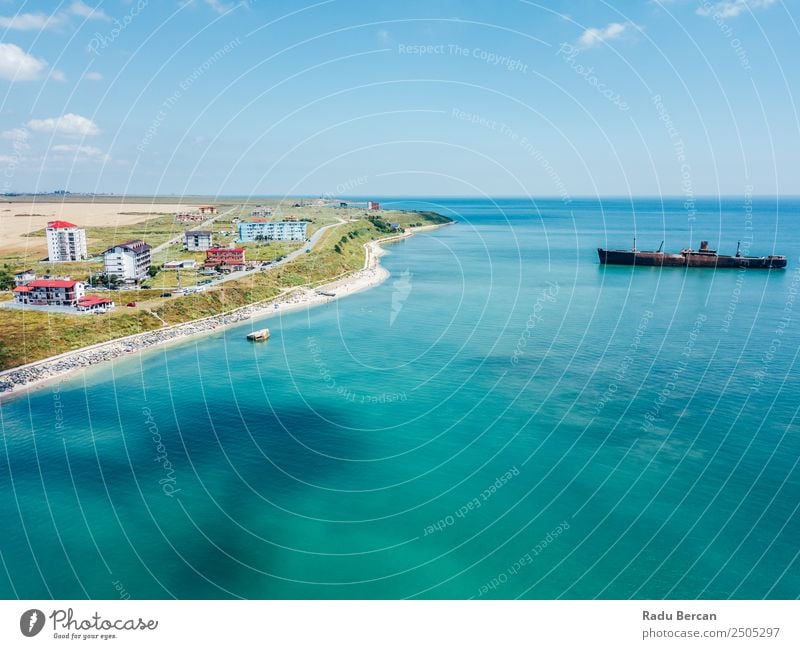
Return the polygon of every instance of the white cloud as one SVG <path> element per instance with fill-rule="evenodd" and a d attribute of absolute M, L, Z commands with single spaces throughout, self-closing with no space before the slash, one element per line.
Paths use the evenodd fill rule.
<path fill-rule="evenodd" d="M 225 14 L 238 7 L 243 7 L 248 8 L 250 5 L 249 0 L 240 0 L 237 2 L 226 2 L 222 0 L 204 0 L 204 3 L 215 11 L 220 14 Z M 179 5 L 182 7 L 197 7 L 198 3 L 194 0 L 179 0 Z"/>
<path fill-rule="evenodd" d="M 29 135 L 27 129 L 23 128 L 13 128 L 0 133 L 0 138 L 13 141 L 19 141 L 27 139 Z"/>
<path fill-rule="evenodd" d="M 0 16 L 0 28 L 22 30 L 22 31 L 33 30 L 41 30 L 57 26 L 64 21 L 61 14 L 51 15 L 45 14 L 41 12 L 23 13 L 12 16 Z"/>
<path fill-rule="evenodd" d="M 103 151 L 96 147 L 84 145 L 70 144 L 62 144 L 51 147 L 51 151 L 61 153 L 66 153 L 81 154 L 89 156 L 98 156 L 103 155 Z"/>
<path fill-rule="evenodd" d="M 50 152 L 54 154 L 56 159 L 61 159 L 68 158 L 75 162 L 106 162 L 110 161 L 110 157 L 97 147 L 85 145 L 69 144 L 61 144 L 51 147 Z"/>
<path fill-rule="evenodd" d="M 98 72 L 87 72 L 84 76 L 85 79 L 91 81 L 102 81 L 104 78 L 102 74 Z"/>
<path fill-rule="evenodd" d="M 10 141 L 12 147 L 15 152 L 19 152 L 28 150 L 31 148 L 28 141 L 29 133 L 26 128 L 15 128 L 0 132 L 0 138 Z"/>
<path fill-rule="evenodd" d="M 75 0 L 66 11 L 60 11 L 53 14 L 48 14 L 41 12 L 19 13 L 12 16 L 0 16 L 0 28 L 27 31 L 40 31 L 60 27 L 65 23 L 70 15 L 90 20 L 99 20 L 108 21 L 112 19 L 101 9 L 91 7 L 80 0 Z"/>
<path fill-rule="evenodd" d="M 697 9 L 696 13 L 702 16 L 718 16 L 724 18 L 736 17 L 742 13 L 749 10 L 769 7 L 774 4 L 777 0 L 723 0 L 710 6 L 704 5 Z"/>
<path fill-rule="evenodd" d="M 35 131 L 77 136 L 89 136 L 99 134 L 99 129 L 95 123 L 91 120 L 82 116 L 71 113 L 69 113 L 57 118 L 35 119 L 28 122 L 28 127 Z"/>
<path fill-rule="evenodd" d="M 27 53 L 16 45 L 8 43 L 0 43 L 0 78 L 15 81 L 20 81 L 40 79 L 47 66 L 47 62 L 37 58 Z"/>
<path fill-rule="evenodd" d="M 56 81 L 60 82 L 64 82 L 67 80 L 65 74 L 62 70 L 58 69 L 53 69 L 50 73 L 50 78 Z"/>
<path fill-rule="evenodd" d="M 102 9 L 96 8 L 92 8 L 80 0 L 75 0 L 70 6 L 69 11 L 74 15 L 93 20 L 99 20 L 110 21 L 111 19 Z"/>
<path fill-rule="evenodd" d="M 207 5 L 219 14 L 223 14 L 229 11 L 235 7 L 227 3 L 221 2 L 221 0 L 205 0 Z"/>
<path fill-rule="evenodd" d="M 609 24 L 604 28 L 587 28 L 579 38 L 579 43 L 585 47 L 592 47 L 607 41 L 621 37 L 628 27 L 630 23 L 618 23 L 614 22 Z"/>

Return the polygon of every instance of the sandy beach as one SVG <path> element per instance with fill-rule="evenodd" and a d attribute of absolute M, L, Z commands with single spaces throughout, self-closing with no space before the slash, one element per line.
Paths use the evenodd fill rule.
<path fill-rule="evenodd" d="M 327 303 L 379 285 L 391 275 L 380 263 L 380 258 L 387 252 L 381 245 L 403 239 L 420 232 L 440 228 L 441 224 L 415 228 L 402 234 L 385 238 L 365 245 L 365 262 L 362 269 L 314 287 L 299 287 L 287 290 L 284 294 L 266 302 L 255 303 L 226 313 L 134 335 L 79 349 L 5 371 L 0 372 L 0 400 L 17 395 L 101 363 L 138 352 L 142 353 L 155 347 L 182 342 L 191 337 L 209 334 L 251 320 L 277 316 Z M 335 295 L 321 295 L 322 291 Z"/>

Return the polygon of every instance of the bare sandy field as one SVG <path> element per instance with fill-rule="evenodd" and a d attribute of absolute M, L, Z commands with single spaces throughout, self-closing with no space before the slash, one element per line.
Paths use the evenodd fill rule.
<path fill-rule="evenodd" d="M 155 217 L 160 213 L 170 213 L 194 208 L 190 205 L 159 203 L 39 202 L 5 202 L 0 202 L 0 252 L 8 252 L 28 249 L 31 245 L 31 241 L 22 235 L 44 228 L 49 220 L 65 220 L 80 226 L 100 226 L 117 227 L 139 222 Z"/>

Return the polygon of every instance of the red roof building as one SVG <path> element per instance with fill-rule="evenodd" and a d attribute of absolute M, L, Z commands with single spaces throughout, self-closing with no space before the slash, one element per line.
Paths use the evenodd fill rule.
<path fill-rule="evenodd" d="M 79 311 L 106 311 L 114 308 L 115 306 L 113 300 L 97 296 L 86 296 L 79 299 L 76 306 Z"/>
<path fill-rule="evenodd" d="M 13 289 L 16 303 L 25 305 L 46 306 L 76 306 L 79 300 L 84 297 L 84 284 L 75 280 L 59 279 L 38 279 Z"/>
<path fill-rule="evenodd" d="M 58 229 L 73 228 L 77 228 L 78 226 L 72 223 L 66 221 L 60 220 L 57 220 L 48 222 L 47 227 L 50 229 Z"/>
<path fill-rule="evenodd" d="M 245 248 L 209 248 L 206 252 L 206 266 L 214 266 L 219 265 L 229 267 L 243 267 L 245 263 Z"/>
<path fill-rule="evenodd" d="M 31 282 L 26 286 L 36 289 L 36 288 L 47 289 L 58 289 L 63 288 L 74 289 L 77 283 L 75 280 L 61 279 L 38 279 Z"/>
<path fill-rule="evenodd" d="M 47 227 L 48 261 L 53 262 L 71 262 L 83 260 L 88 258 L 85 230 L 72 223 L 61 220 L 48 221 Z"/>

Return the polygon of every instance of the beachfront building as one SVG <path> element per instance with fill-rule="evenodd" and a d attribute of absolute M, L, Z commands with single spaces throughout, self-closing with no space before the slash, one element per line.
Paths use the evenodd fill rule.
<path fill-rule="evenodd" d="M 219 266 L 227 270 L 243 270 L 245 266 L 245 252 L 244 248 L 211 248 L 206 251 L 206 261 L 205 266 L 209 268 Z"/>
<path fill-rule="evenodd" d="M 376 211 L 381 209 L 380 204 L 379 202 L 375 201 L 369 201 L 367 205 L 368 205 L 368 210 Z"/>
<path fill-rule="evenodd" d="M 103 313 L 115 308 L 115 304 L 113 300 L 107 298 L 96 296 L 84 296 L 77 301 L 76 309 L 81 312 L 88 312 Z"/>
<path fill-rule="evenodd" d="M 126 283 L 136 283 L 146 278 L 151 265 L 151 246 L 140 240 L 133 240 L 115 246 L 104 252 L 104 271 L 108 277 L 115 276 Z"/>
<path fill-rule="evenodd" d="M 21 286 L 26 284 L 36 279 L 36 275 L 33 269 L 28 269 L 15 273 L 14 278 L 14 282 L 15 286 Z"/>
<path fill-rule="evenodd" d="M 247 241 L 266 240 L 297 241 L 304 241 L 307 237 L 307 222 L 285 221 L 269 222 L 260 221 L 242 222 L 238 224 L 239 234 L 239 240 L 243 242 Z"/>
<path fill-rule="evenodd" d="M 190 231 L 186 231 L 184 237 L 184 245 L 187 251 L 205 251 L 212 247 L 213 236 L 211 231 L 207 231 L 194 230 Z"/>
<path fill-rule="evenodd" d="M 88 259 L 85 230 L 67 221 L 57 220 L 48 222 L 46 231 L 48 250 L 48 261 L 53 262 L 73 262 Z"/>
<path fill-rule="evenodd" d="M 203 205 L 198 207 L 200 214 L 216 214 L 218 210 L 216 206 L 212 205 Z"/>
<path fill-rule="evenodd" d="M 80 299 L 84 297 L 84 283 L 69 279 L 38 279 L 21 286 L 17 286 L 13 290 L 15 303 L 22 305 L 43 306 L 60 306 L 75 307 Z"/>

